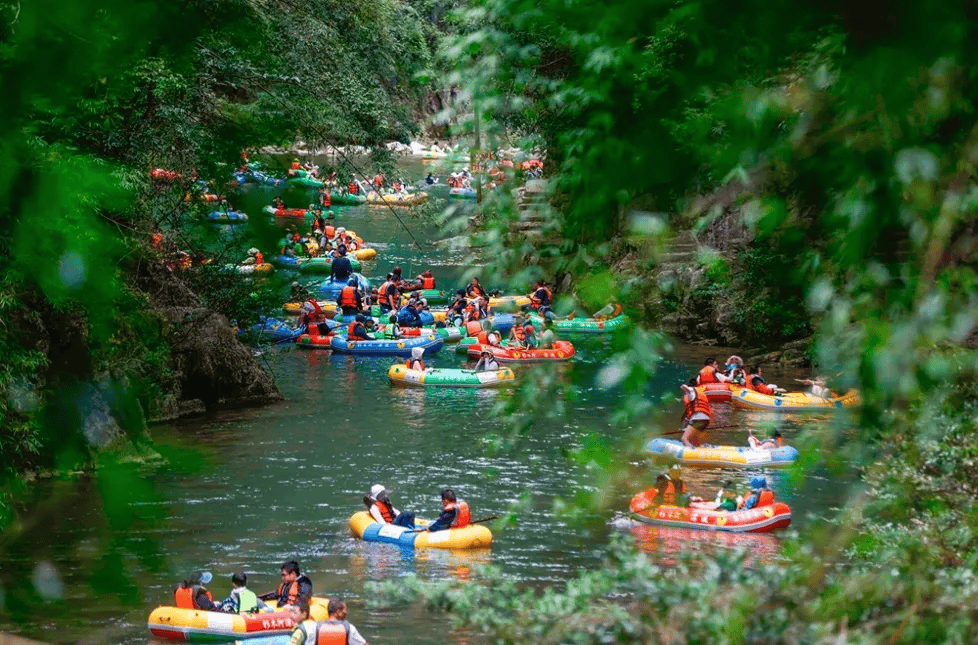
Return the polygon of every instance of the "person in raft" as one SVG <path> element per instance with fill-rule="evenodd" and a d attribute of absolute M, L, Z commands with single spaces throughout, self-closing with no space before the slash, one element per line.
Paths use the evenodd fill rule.
<path fill-rule="evenodd" d="M 688 447 L 694 448 L 700 446 L 700 433 L 708 427 L 712 416 L 712 411 L 705 391 L 705 387 L 696 385 L 696 376 L 687 384 L 680 385 L 683 392 L 683 401 L 685 408 L 683 419 L 682 442 Z"/>
<path fill-rule="evenodd" d="M 425 364 L 422 359 L 424 352 L 424 347 L 413 347 L 411 350 L 411 357 L 406 362 L 407 369 L 421 371 L 425 371 Z"/>
<path fill-rule="evenodd" d="M 751 477 L 750 483 L 751 493 L 743 500 L 742 507 L 745 511 L 757 507 L 772 505 L 775 501 L 773 492 L 768 487 L 766 477 L 760 476 Z"/>
<path fill-rule="evenodd" d="M 283 607 L 287 605 L 294 605 L 299 601 L 304 601 L 308 604 L 312 595 L 312 581 L 305 575 L 301 574 L 298 563 L 294 560 L 284 562 L 281 568 L 282 582 L 276 590 L 257 596 L 262 600 L 277 600 L 278 607 Z"/>
<path fill-rule="evenodd" d="M 722 485 L 720 489 L 717 493 L 715 501 L 716 505 L 716 510 L 721 511 L 735 511 L 742 502 L 742 498 L 738 496 L 732 480 L 726 480 Z"/>
<path fill-rule="evenodd" d="M 465 501 L 457 498 L 455 493 L 451 488 L 446 488 L 441 493 L 441 498 L 443 509 L 438 519 L 433 522 L 427 527 L 427 531 L 433 532 L 455 528 L 462 528 L 470 524 L 471 518 L 469 506 Z"/>
<path fill-rule="evenodd" d="M 674 465 L 667 471 L 661 473 L 657 476 L 653 487 L 656 491 L 655 498 L 655 503 L 685 507 L 689 503 L 687 488 L 685 483 L 681 477 L 681 469 L 678 465 Z"/>
<path fill-rule="evenodd" d="M 709 357 L 704 361 L 704 366 L 700 371 L 696 377 L 697 381 L 696 385 L 705 385 L 709 383 L 722 383 L 727 382 L 731 379 L 720 370 L 718 362 L 714 357 Z"/>
<path fill-rule="evenodd" d="M 748 444 L 753 449 L 765 449 L 772 450 L 780 447 L 784 445 L 783 437 L 779 430 L 775 429 L 769 439 L 759 440 L 754 436 L 752 430 L 748 429 Z"/>
<path fill-rule="evenodd" d="M 494 358 L 491 352 L 488 350 L 482 349 L 479 360 L 473 370 L 477 372 L 482 371 L 496 371 L 500 369 L 498 363 Z"/>
<path fill-rule="evenodd" d="M 310 618 L 310 605 L 308 601 L 299 600 L 292 607 L 293 620 L 296 624 L 290 637 L 289 645 L 317 645 L 317 640 L 318 622 Z"/>
<path fill-rule="evenodd" d="M 778 395 L 786 391 L 773 383 L 767 384 L 763 377 L 763 370 L 761 366 L 756 365 L 749 368 L 749 373 L 745 385 L 750 389 L 759 393 L 769 395 Z"/>
<path fill-rule="evenodd" d="M 318 622 L 316 645 L 368 645 L 366 641 L 353 624 L 346 620 L 347 608 L 345 602 L 337 598 L 330 598 L 327 606 L 328 620 Z"/>
<path fill-rule="evenodd" d="M 261 611 L 266 606 L 258 598 L 255 593 L 247 588 L 247 577 L 245 573 L 241 572 L 237 572 L 232 575 L 231 579 L 232 585 L 232 589 L 229 596 L 221 603 L 221 611 L 228 613 L 253 613 Z"/>
<path fill-rule="evenodd" d="M 376 484 L 371 487 L 369 494 L 365 497 L 365 502 L 369 502 L 369 511 L 374 520 L 380 523 L 391 524 L 408 528 L 415 529 L 415 517 L 413 512 L 402 512 L 395 508 L 389 498 L 390 492 L 382 485 Z"/>
<path fill-rule="evenodd" d="M 355 315 L 363 310 L 363 297 L 359 287 L 358 281 L 355 277 L 351 277 L 345 287 L 341 291 L 337 300 L 337 303 L 341 309 L 342 315 L 347 316 Z"/>
<path fill-rule="evenodd" d="M 553 321 L 548 318 L 544 318 L 542 322 L 542 331 L 538 339 L 538 349 L 552 349 L 556 340 L 555 334 L 553 330 Z"/>
<path fill-rule="evenodd" d="M 358 341 L 375 340 L 375 337 L 371 336 L 368 331 L 366 323 L 369 320 L 362 314 L 358 313 L 348 327 L 348 332 L 347 336 L 350 341 Z M 372 317 L 370 321 L 372 328 Z"/>
<path fill-rule="evenodd" d="M 213 602 L 212 594 L 203 586 L 212 580 L 212 573 L 195 571 L 174 590 L 174 597 L 176 608 L 197 609 L 212 611 L 219 611 L 221 606 Z"/>

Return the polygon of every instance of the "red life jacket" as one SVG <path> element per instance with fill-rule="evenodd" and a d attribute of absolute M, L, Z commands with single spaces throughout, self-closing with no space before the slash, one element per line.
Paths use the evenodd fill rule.
<path fill-rule="evenodd" d="M 517 340 L 521 342 L 525 340 L 525 334 L 524 329 L 522 325 L 517 324 L 512 328 L 515 336 Z"/>
<path fill-rule="evenodd" d="M 446 508 L 446 510 L 457 509 L 457 514 L 451 525 L 454 528 L 462 528 L 469 525 L 471 520 L 471 516 L 469 506 L 464 500 L 459 499 L 454 503 L 450 503 Z"/>
<path fill-rule="evenodd" d="M 676 488 L 673 482 L 669 481 L 665 490 L 662 495 L 662 499 L 658 500 L 659 491 L 657 487 L 653 486 L 633 497 L 630 503 L 630 509 L 636 513 L 640 513 L 652 506 L 659 504 L 666 504 L 670 505 L 676 503 Z M 680 493 L 685 492 L 685 484 L 683 484 L 683 489 Z"/>
<path fill-rule="evenodd" d="M 352 286 L 347 286 L 342 289 L 340 296 L 339 303 L 341 308 L 347 307 L 348 308 L 356 308 L 356 288 Z"/>
<path fill-rule="evenodd" d="M 698 377 L 698 381 L 700 385 L 704 385 L 708 383 L 719 383 L 720 381 L 716 378 L 715 369 L 711 366 L 704 366 L 700 371 Z"/>
<path fill-rule="evenodd" d="M 358 187 L 356 183 L 351 182 L 348 187 L 348 192 L 353 195 L 357 194 L 358 190 Z"/>
<path fill-rule="evenodd" d="M 536 291 L 534 291 L 534 294 L 531 298 L 532 307 L 538 310 L 542 303 L 542 300 L 536 297 Z M 552 294 L 548 287 L 542 287 L 546 293 L 547 297 L 548 304 L 553 302 Z"/>
<path fill-rule="evenodd" d="M 374 185 L 378 188 L 382 187 L 384 182 L 383 183 L 383 178 L 382 174 L 377 174 L 374 179 Z"/>
<path fill-rule="evenodd" d="M 389 501 L 384 501 L 378 500 L 377 505 L 380 512 L 386 523 L 393 523 L 395 517 L 392 510 L 392 506 Z"/>
<path fill-rule="evenodd" d="M 688 394 L 684 393 L 683 400 L 686 409 L 685 420 L 689 419 L 696 413 L 703 413 L 712 419 L 712 411 L 706 393 L 706 388 L 702 386 L 695 388 L 697 395 L 695 401 L 690 401 Z"/>
<path fill-rule="evenodd" d="M 263 254 L 260 252 L 258 252 L 255 257 L 255 261 L 256 265 L 260 265 L 264 263 Z"/>
<path fill-rule="evenodd" d="M 430 289 L 435 289 L 435 279 L 431 276 L 422 276 L 421 283 L 422 281 L 422 288 L 427 290 Z"/>
<path fill-rule="evenodd" d="M 476 336 L 478 337 L 481 332 L 482 334 L 482 328 L 481 324 L 475 321 L 470 321 L 465 324 L 466 332 L 468 336 Z"/>
<path fill-rule="evenodd" d="M 358 323 L 356 321 L 352 321 L 348 326 L 348 340 L 368 340 L 362 336 L 355 335 L 355 328 Z"/>
<path fill-rule="evenodd" d="M 316 645 L 347 645 L 350 631 L 348 621 L 340 621 L 328 620 L 319 622 L 317 632 Z"/>
<path fill-rule="evenodd" d="M 292 162 L 291 167 L 292 170 L 296 170 L 300 169 L 300 164 L 297 162 Z"/>
<path fill-rule="evenodd" d="M 329 239 L 335 238 L 336 232 L 335 227 L 331 225 L 327 225 L 324 230 L 325 236 Z"/>
<path fill-rule="evenodd" d="M 758 497 L 758 500 L 754 507 L 760 507 L 773 505 L 775 501 L 774 495 L 771 490 L 762 490 Z"/>
<path fill-rule="evenodd" d="M 756 385 L 753 384 L 754 377 L 760 376 L 755 374 L 753 375 L 748 375 L 745 381 L 745 386 L 751 390 L 762 394 L 771 395 L 775 394 L 775 391 L 768 385 L 762 382 Z M 763 380 L 763 377 L 759 377 Z"/>

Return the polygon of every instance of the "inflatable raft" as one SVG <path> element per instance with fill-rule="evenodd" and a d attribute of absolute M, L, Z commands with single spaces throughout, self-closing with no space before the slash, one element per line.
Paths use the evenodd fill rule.
<path fill-rule="evenodd" d="M 732 393 L 730 383 L 709 383 L 705 385 L 707 397 L 710 402 L 730 402 Z"/>
<path fill-rule="evenodd" d="M 321 188 L 325 183 L 310 176 L 301 176 L 299 177 L 293 177 L 286 180 L 286 183 L 291 186 L 306 188 Z"/>
<path fill-rule="evenodd" d="M 323 282 L 320 287 L 321 294 L 326 300 L 336 301 L 340 294 L 343 288 L 347 286 L 350 278 L 357 278 L 359 289 L 365 293 L 369 293 L 370 287 L 369 281 L 362 275 L 358 273 L 354 273 L 346 278 L 334 280 L 329 278 Z"/>
<path fill-rule="evenodd" d="M 306 258 L 294 256 L 289 256 L 277 255 L 270 258 L 269 259 L 271 263 L 277 266 L 290 269 L 297 269 L 310 259 Z M 297 305 L 295 313 L 298 313 L 298 307 Z"/>
<path fill-rule="evenodd" d="M 359 248 L 359 249 L 348 251 L 347 255 L 362 261 L 368 261 L 376 259 L 377 255 L 377 250 L 373 248 Z"/>
<path fill-rule="evenodd" d="M 428 194 L 424 192 L 406 195 L 395 195 L 391 194 L 385 195 L 380 195 L 375 191 L 371 191 L 366 199 L 368 204 L 375 205 L 410 206 L 421 204 L 428 200 Z"/>
<path fill-rule="evenodd" d="M 515 311 L 530 305 L 532 301 L 529 297 L 522 295 L 508 295 L 504 296 L 493 296 L 488 299 L 488 306 L 492 309 L 502 312 L 510 312 Z M 471 302 L 475 299 L 469 298 L 468 301 Z"/>
<path fill-rule="evenodd" d="M 240 275 L 251 275 L 257 273 L 269 273 L 274 270 L 274 266 L 269 263 L 264 263 L 262 264 L 241 265 L 229 264 L 225 265 L 226 269 L 234 272 Z"/>
<path fill-rule="evenodd" d="M 148 619 L 148 627 L 154 637 L 176 641 L 194 643 L 224 643 L 237 640 L 280 635 L 288 637 L 295 625 L 292 613 L 288 611 L 279 611 L 250 614 L 234 614 L 219 612 L 180 608 L 169 606 L 160 606 L 153 610 Z M 324 620 L 328 618 L 327 606 L 328 599 L 313 597 L 310 602 L 310 615 L 315 620 Z"/>
<path fill-rule="evenodd" d="M 289 209 L 283 208 L 277 209 L 273 206 L 269 205 L 264 207 L 263 211 L 267 214 L 275 217 L 284 218 L 288 217 L 295 218 L 301 218 L 307 215 L 312 215 L 312 212 L 305 209 Z"/>
<path fill-rule="evenodd" d="M 424 531 L 413 532 L 409 529 L 391 524 L 377 523 L 367 511 L 359 511 L 350 518 L 350 529 L 356 537 L 365 541 L 390 543 L 408 549 L 420 549 L 433 548 L 457 550 L 466 549 L 488 548 L 492 541 L 492 533 L 488 528 L 480 524 L 472 524 L 460 529 L 449 529 L 431 533 Z M 419 528 L 427 524 L 422 519 L 417 522 Z"/>
<path fill-rule="evenodd" d="M 439 351 L 444 343 L 443 339 L 434 335 L 427 335 L 414 338 L 400 339 L 385 339 L 358 341 L 352 341 L 345 337 L 339 336 L 334 336 L 329 345 L 334 352 L 370 356 L 397 356 L 410 357 L 412 348 L 419 347 L 424 350 L 424 355 L 430 355 Z"/>
<path fill-rule="evenodd" d="M 515 374 L 507 368 L 491 371 L 477 371 L 461 369 L 442 369 L 436 368 L 424 370 L 409 369 L 403 364 L 395 364 L 388 370 L 388 377 L 394 385 L 421 387 L 483 388 L 501 387 L 515 384 Z"/>
<path fill-rule="evenodd" d="M 421 289 L 421 295 L 426 299 L 429 304 L 447 304 L 449 299 L 449 294 L 442 290 L 436 289 Z M 415 289 L 407 289 L 402 293 L 401 304 L 406 304 L 411 294 L 419 290 Z"/>
<path fill-rule="evenodd" d="M 335 191 L 330 191 L 330 199 L 331 205 L 340 205 L 353 206 L 366 203 L 366 197 L 362 195 L 357 195 Z"/>
<path fill-rule="evenodd" d="M 456 343 L 460 341 L 464 338 L 464 331 L 456 327 L 449 326 L 443 327 L 432 327 L 403 328 L 399 329 L 399 338 L 407 338 L 425 335 L 427 334 L 440 336 L 446 343 Z M 389 332 L 389 325 L 380 324 L 379 327 L 385 338 L 394 338 Z"/>
<path fill-rule="evenodd" d="M 259 338 L 266 341 L 279 342 L 285 342 L 297 339 L 300 336 L 307 330 L 304 325 L 296 327 L 273 318 L 264 318 L 248 329 L 239 329 L 239 335 L 244 335 L 250 333 Z"/>
<path fill-rule="evenodd" d="M 783 467 L 791 465 L 798 457 L 798 450 L 791 446 L 782 446 L 771 450 L 734 446 L 703 446 L 696 448 L 688 448 L 681 441 L 654 437 L 646 446 L 646 450 L 654 455 L 679 462 L 690 466 L 740 468 L 757 467 Z"/>
<path fill-rule="evenodd" d="M 613 318 L 607 319 L 581 318 L 552 320 L 552 325 L 555 331 L 561 333 L 596 334 L 609 333 L 628 325 L 630 319 L 626 316 L 621 314 Z M 543 320 L 536 312 L 529 316 L 529 320 L 538 330 L 542 328 Z"/>
<path fill-rule="evenodd" d="M 641 522 L 652 525 L 732 532 L 768 532 L 789 526 L 791 522 L 791 510 L 786 504 L 779 502 L 747 510 L 727 511 L 715 511 L 715 504 L 711 502 L 694 503 L 687 507 L 679 507 L 670 505 L 648 506 L 642 508 L 646 496 L 644 492 L 635 496 L 632 501 L 633 518 Z"/>
<path fill-rule="evenodd" d="M 861 399 L 858 391 L 850 391 L 843 395 L 827 398 L 819 397 L 807 392 L 793 392 L 778 396 L 767 395 L 744 388 L 732 389 L 732 402 L 735 407 L 750 409 L 800 412 L 815 411 L 820 411 L 853 407 L 860 404 Z"/>
<path fill-rule="evenodd" d="M 556 340 L 552 349 L 524 349 L 515 347 L 484 345 L 477 343 L 468 346 L 467 351 L 470 358 L 478 359 L 484 349 L 490 351 L 495 359 L 500 362 L 518 362 L 522 363 L 535 362 L 565 361 L 573 358 L 576 352 L 572 344 L 568 341 Z"/>
<path fill-rule="evenodd" d="M 298 268 L 300 272 L 314 274 L 327 274 L 331 272 L 333 258 L 329 257 L 316 257 L 304 261 Z M 360 261 L 354 257 L 348 257 L 354 271 L 359 272 L 362 268 Z"/>
<path fill-rule="evenodd" d="M 208 214 L 206 218 L 210 221 L 213 221 L 229 223 L 240 223 L 247 222 L 248 218 L 247 214 L 243 212 L 233 211 L 223 212 L 225 211 L 215 211 Z"/>
<path fill-rule="evenodd" d="M 469 188 L 451 188 L 449 192 L 449 197 L 456 199 L 477 199 L 477 193 L 475 189 Z"/>

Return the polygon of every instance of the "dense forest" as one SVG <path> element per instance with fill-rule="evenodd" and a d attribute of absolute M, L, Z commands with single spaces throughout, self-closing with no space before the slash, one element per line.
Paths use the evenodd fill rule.
<path fill-rule="evenodd" d="M 154 230 L 176 233 L 185 204 L 149 180 L 150 167 L 217 177 L 246 150 L 295 143 L 374 146 L 419 135 L 423 127 L 452 122 L 455 136 L 471 136 L 477 123 L 486 147 L 516 142 L 545 152 L 549 187 L 547 236 L 506 235 L 520 211 L 509 196 L 490 199 L 484 243 L 498 273 L 521 285 L 540 275 L 557 275 L 563 293 L 595 309 L 611 292 L 653 330 L 671 315 L 686 335 L 762 348 L 814 335 L 808 352 L 820 369 L 864 393 L 857 424 L 813 427 L 804 440 L 806 458 L 795 474 L 821 469 L 861 481 L 833 523 L 814 526 L 788 545 L 780 562 L 746 569 L 741 559 L 687 560 L 666 571 L 623 542 L 610 549 L 603 563 L 559 591 L 525 592 L 489 570 L 481 584 L 417 585 L 431 607 L 450 611 L 461 623 L 488 631 L 493 642 L 591 642 L 870 643 L 969 642 L 973 631 L 975 535 L 975 342 L 978 248 L 976 162 L 975 10 L 970 3 L 629 2 L 593 6 L 550 0 L 313 2 L 230 0 L 221 1 L 0 3 L 0 72 L 6 96 L 0 121 L 0 321 L 0 423 L 5 525 L 16 517 L 12 498 L 24 469 L 75 469 L 92 456 L 76 404 L 95 385 L 115 393 L 121 435 L 145 445 L 145 414 L 160 416 L 160 401 L 178 390 L 181 325 L 165 323 L 150 294 L 178 288 L 148 268 Z M 605 385 L 635 391 L 630 407 L 616 415 L 645 437 L 654 423 L 642 386 L 663 352 L 664 337 L 638 328 L 609 360 Z M 596 442 L 577 458 L 597 465 L 600 493 L 558 504 L 607 516 L 636 485 L 635 459 Z M 186 283 L 200 309 L 221 311 L 240 299 L 225 284 Z M 694 261 L 670 267 L 670 251 L 680 234 L 693 236 L 699 250 Z M 545 405 L 545 396 L 528 393 L 521 405 Z M 456 102 L 445 102 L 445 88 L 455 88 Z"/>

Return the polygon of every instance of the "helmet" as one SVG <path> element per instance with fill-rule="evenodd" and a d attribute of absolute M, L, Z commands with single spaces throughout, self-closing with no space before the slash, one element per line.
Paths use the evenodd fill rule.
<path fill-rule="evenodd" d="M 348 282 L 348 286 L 354 286 L 354 287 L 358 286 L 358 283 L 356 278 L 351 278 Z"/>
<path fill-rule="evenodd" d="M 291 287 L 294 288 L 301 286 L 299 285 L 301 284 L 297 281 L 293 281 L 291 284 Z"/>
<path fill-rule="evenodd" d="M 248 250 L 248 255 L 255 256 L 257 255 L 259 251 L 258 249 L 253 247 Z"/>
<path fill-rule="evenodd" d="M 414 347 L 411 351 L 412 358 L 417 360 L 421 359 L 424 353 L 424 348 L 420 347 Z"/>
<path fill-rule="evenodd" d="M 371 487 L 370 492 L 370 496 L 376 499 L 380 496 L 384 494 L 389 494 L 391 491 L 386 490 L 383 485 L 376 484 Z"/>

